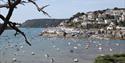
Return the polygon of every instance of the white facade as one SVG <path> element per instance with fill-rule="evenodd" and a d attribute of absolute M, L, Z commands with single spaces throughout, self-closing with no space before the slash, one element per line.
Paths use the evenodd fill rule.
<path fill-rule="evenodd" d="M 104 20 L 105 24 L 108 24 L 112 22 L 111 20 Z"/>
<path fill-rule="evenodd" d="M 125 15 L 122 15 L 121 17 L 121 21 L 125 21 Z"/>
<path fill-rule="evenodd" d="M 125 27 L 123 27 L 117 26 L 116 29 L 118 29 L 125 30 Z"/>
<path fill-rule="evenodd" d="M 93 13 L 91 12 L 89 12 L 88 15 L 88 20 L 94 20 L 94 16 L 95 17 Z"/>
<path fill-rule="evenodd" d="M 83 15 L 78 18 L 82 18 L 83 21 L 88 20 L 86 15 Z"/>
<path fill-rule="evenodd" d="M 109 26 L 108 25 L 107 30 L 112 30 L 115 29 L 111 26 Z"/>
<path fill-rule="evenodd" d="M 78 22 L 80 20 L 78 18 L 74 18 L 73 21 L 74 22 Z"/>

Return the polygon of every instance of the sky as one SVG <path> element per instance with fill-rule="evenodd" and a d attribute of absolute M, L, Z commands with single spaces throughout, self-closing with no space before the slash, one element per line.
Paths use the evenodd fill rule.
<path fill-rule="evenodd" d="M 86 12 L 98 10 L 102 10 L 104 9 L 111 8 L 111 9 L 115 7 L 125 8 L 125 0 L 37 0 L 37 2 L 40 6 L 49 4 L 51 6 L 46 7 L 44 10 L 49 13 L 49 14 L 51 17 L 52 18 L 62 19 L 65 18 L 70 18 L 70 17 L 78 12 Z M 11 21 L 21 23 L 25 22 L 27 20 L 32 19 L 47 18 L 51 18 L 47 16 L 42 14 L 42 12 L 38 12 L 35 6 L 34 5 L 29 3 L 30 4 L 26 4 L 25 6 L 22 5 L 18 5 L 18 8 L 14 10 L 13 16 L 11 17 Z M 7 14 L 7 9 L 2 9 L 0 12 L 1 13 L 5 15 Z"/>

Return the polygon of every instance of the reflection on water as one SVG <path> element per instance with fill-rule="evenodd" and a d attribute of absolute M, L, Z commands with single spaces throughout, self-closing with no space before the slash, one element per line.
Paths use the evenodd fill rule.
<path fill-rule="evenodd" d="M 15 31 L 11 30 L 6 30 L 0 38 L 0 63 L 93 63 L 94 58 L 99 55 L 109 54 L 124 53 L 125 51 L 125 44 L 124 40 L 98 40 L 84 39 L 63 38 L 55 38 L 57 37 L 50 38 L 38 36 L 42 29 L 38 28 L 34 28 L 30 29 L 20 29 L 25 32 L 30 41 L 32 45 L 31 47 L 26 44 L 24 40 L 23 36 L 19 35 L 15 37 L 14 34 Z"/>

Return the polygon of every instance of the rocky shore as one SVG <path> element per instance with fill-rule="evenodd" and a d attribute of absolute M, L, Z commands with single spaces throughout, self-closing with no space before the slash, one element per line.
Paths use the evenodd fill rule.
<path fill-rule="evenodd" d="M 77 38 L 81 35 L 79 34 L 82 34 L 82 30 L 75 29 L 73 28 L 68 28 L 58 27 L 54 27 L 52 28 L 47 28 L 44 30 L 43 31 L 40 35 L 43 36 L 54 37 L 58 37 L 56 36 L 61 37 L 63 37 L 72 38 L 70 37 L 74 38 L 72 37 Z"/>
<path fill-rule="evenodd" d="M 90 38 L 105 39 L 114 39 L 117 40 L 115 39 L 121 40 L 125 40 L 125 30 L 105 30 L 101 31 L 100 30 L 96 31 L 97 33 L 90 36 Z"/>
<path fill-rule="evenodd" d="M 98 29 L 84 29 L 72 28 L 58 27 L 54 27 L 52 28 L 47 28 L 44 30 L 43 31 L 40 35 L 42 36 L 53 37 L 58 37 L 73 38 L 85 38 L 100 39 L 108 39 L 106 40 L 112 39 L 116 39 L 125 40 L 125 30 L 119 30 L 121 29 L 117 30 L 112 30 Z"/>

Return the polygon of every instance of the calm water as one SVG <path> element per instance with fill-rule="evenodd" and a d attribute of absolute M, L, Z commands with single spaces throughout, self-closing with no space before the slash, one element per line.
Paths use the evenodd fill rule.
<path fill-rule="evenodd" d="M 73 60 L 74 58 L 78 58 L 79 62 L 76 63 L 92 63 L 93 63 L 95 57 L 99 55 L 105 54 L 109 54 L 124 53 L 125 51 L 125 41 L 123 40 L 100 40 L 84 39 L 62 38 L 55 38 L 57 37 L 50 38 L 39 36 L 39 33 L 43 30 L 39 28 L 33 28 L 27 29 L 29 28 L 25 28 L 21 29 L 27 36 L 32 45 L 31 47 L 26 44 L 24 40 L 23 36 L 20 35 L 14 36 L 15 31 L 11 30 L 6 30 L 0 38 L 0 63 L 51 63 L 53 57 L 54 63 L 75 63 Z M 16 61 L 14 61 L 12 60 L 16 58 Z M 45 56 L 48 55 L 48 57 Z"/>

